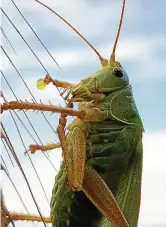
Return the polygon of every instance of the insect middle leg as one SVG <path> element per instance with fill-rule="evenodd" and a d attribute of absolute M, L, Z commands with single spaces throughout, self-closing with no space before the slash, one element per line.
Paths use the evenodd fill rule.
<path fill-rule="evenodd" d="M 43 152 L 47 152 L 45 151 L 52 150 L 58 148 L 62 147 L 60 146 L 62 145 L 58 142 L 56 143 L 49 143 L 45 145 L 33 144 L 29 145 L 29 150 L 24 153 L 27 153 L 28 151 L 32 152 L 30 153 L 33 154 L 38 150 L 42 151 Z"/>

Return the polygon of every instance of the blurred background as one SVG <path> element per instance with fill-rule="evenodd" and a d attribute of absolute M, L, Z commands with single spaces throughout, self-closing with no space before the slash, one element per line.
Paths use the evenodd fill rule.
<path fill-rule="evenodd" d="M 166 30 L 165 25 L 166 17 L 165 12 L 166 4 L 164 0 L 159 1 L 127 0 L 122 28 L 115 58 L 120 61 L 128 75 L 133 88 L 134 97 L 143 122 L 145 131 L 143 139 L 144 153 L 141 208 L 138 227 L 166 227 L 166 167 L 165 163 L 166 157 L 166 74 L 165 66 L 166 60 Z M 18 0 L 14 1 L 52 55 L 61 67 L 61 71 L 42 46 L 22 17 L 11 0 L 2 0 L 1 23 L 1 42 L 4 50 L 1 49 L 1 67 L 3 74 L 1 80 L 2 92 L 8 101 L 16 100 L 6 81 L 11 85 L 18 99 L 31 101 L 32 97 L 10 61 L 13 63 L 26 82 L 38 102 L 49 103 L 65 106 L 65 104 L 56 88 L 50 85 L 43 91 L 37 90 L 36 81 L 46 75 L 47 70 L 52 77 L 56 79 L 77 83 L 84 77 L 90 75 L 101 67 L 99 60 L 93 51 L 72 30 L 49 11 L 32 0 Z M 33 192 L 43 215 L 49 216 L 49 202 L 55 177 L 61 161 L 61 150 L 59 149 L 49 152 L 49 161 L 40 151 L 29 157 L 24 155 L 24 151 L 35 141 L 42 144 L 58 141 L 55 131 L 58 124 L 59 114 L 45 114 L 49 125 L 41 113 L 28 111 L 27 114 L 38 135 L 37 137 L 24 114 L 19 112 L 18 114 L 33 136 L 30 136 L 17 117 L 13 114 L 22 135 L 23 144 L 9 112 L 3 112 L 2 121 L 30 183 Z M 72 0 L 68 1 L 62 0 L 42 0 L 51 7 L 78 29 L 105 58 L 109 58 L 111 53 L 119 22 L 122 4 L 122 0 L 106 0 L 102 1 L 96 0 Z M 30 213 L 38 214 L 24 179 L 13 157 L 14 168 L 11 162 L 3 142 L 1 148 L 1 161 L 6 165 L 10 175 L 26 205 Z M 1 170 L 1 186 L 3 190 L 8 210 L 18 212 L 26 212 L 8 177 Z M 8 19 L 7 15 L 35 52 L 46 69 L 42 67 Z M 35 225 L 25 222 L 17 222 L 16 226 L 30 227 Z M 31 162 L 35 167 L 44 188 L 44 193 L 33 168 Z M 9 45 L 10 40 L 15 50 Z M 36 226 L 44 226 L 38 222 Z M 5 40 L 6 35 L 9 40 Z"/>

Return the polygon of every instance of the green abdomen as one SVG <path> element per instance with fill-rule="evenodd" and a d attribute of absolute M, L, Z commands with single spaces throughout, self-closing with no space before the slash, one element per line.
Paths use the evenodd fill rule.
<path fill-rule="evenodd" d="M 137 226 L 139 211 L 140 202 L 141 186 L 142 164 L 142 129 L 137 126 L 122 124 L 112 124 L 106 123 L 102 124 L 100 123 L 98 124 L 92 124 L 93 131 L 97 133 L 91 133 L 87 141 L 88 144 L 87 149 L 87 153 L 88 159 L 87 163 L 93 166 L 98 172 L 102 177 L 110 189 L 113 193 L 130 226 L 131 227 L 135 227 Z M 103 217 L 98 223 L 97 227 L 101 227 L 110 226 L 107 220 Z"/>
<path fill-rule="evenodd" d="M 123 212 L 131 227 L 136 227 L 137 225 L 139 205 L 141 179 L 142 159 L 142 149 L 140 129 L 135 126 L 126 126 L 125 124 L 93 123 L 88 125 L 89 131 L 90 133 L 87 139 L 87 163 L 95 168 L 97 172 L 101 175 L 115 196 Z M 86 197 L 83 192 L 73 192 L 68 185 L 66 172 L 64 168 L 64 164 L 63 163 L 58 175 L 57 174 L 55 185 L 53 189 L 51 205 L 51 214 L 53 223 L 53 227 L 112 227 L 111 223 L 104 217 L 100 213 Z"/>
<path fill-rule="evenodd" d="M 64 169 L 64 165 L 62 162 L 61 168 L 56 178 L 55 184 L 52 192 L 51 209 L 51 215 L 52 223 L 53 227 L 91 227 L 91 225 L 93 217 L 97 218 L 100 214 L 99 212 L 94 206 L 86 197 L 84 193 L 82 191 L 78 192 L 74 192 L 70 189 L 67 181 L 67 177 L 66 172 Z"/>

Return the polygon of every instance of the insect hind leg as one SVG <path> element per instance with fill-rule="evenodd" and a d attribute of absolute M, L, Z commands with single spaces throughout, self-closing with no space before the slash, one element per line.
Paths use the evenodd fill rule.
<path fill-rule="evenodd" d="M 104 216 L 113 224 L 113 226 L 117 227 L 121 226 L 122 227 L 130 227 L 121 210 L 117 203 L 115 198 L 114 196 L 98 173 L 91 167 L 87 164 L 85 168 L 85 173 L 83 185 L 82 189 L 85 194 L 89 199 L 103 215 Z"/>
<path fill-rule="evenodd" d="M 81 190 L 84 177 L 84 173 L 86 157 L 86 128 L 82 126 L 84 126 L 84 124 L 80 119 L 76 118 L 72 124 L 68 127 L 69 131 L 69 132 L 66 137 L 65 134 L 65 123 L 63 117 L 61 117 L 60 122 L 58 126 L 57 131 L 61 145 L 62 148 L 65 165 L 67 172 L 69 184 L 73 191 L 77 191 Z"/>

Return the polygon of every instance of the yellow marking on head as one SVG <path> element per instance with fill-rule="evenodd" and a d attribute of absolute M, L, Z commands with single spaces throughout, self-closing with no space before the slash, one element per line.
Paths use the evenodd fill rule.
<path fill-rule="evenodd" d="M 101 60 L 100 58 L 101 63 L 103 67 L 107 66 L 109 64 L 107 59 L 102 58 Z"/>
<path fill-rule="evenodd" d="M 121 67 L 121 64 L 117 61 L 111 61 L 110 64 L 111 69 L 112 68 L 116 68 Z"/>

